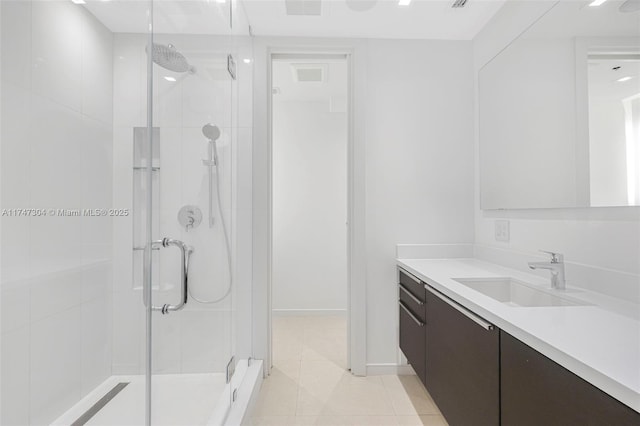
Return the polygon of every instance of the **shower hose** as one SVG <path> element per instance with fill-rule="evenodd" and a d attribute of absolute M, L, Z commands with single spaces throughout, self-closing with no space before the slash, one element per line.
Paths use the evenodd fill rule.
<path fill-rule="evenodd" d="M 191 288 L 189 288 L 189 295 L 197 302 L 203 304 L 213 304 L 218 303 L 225 299 L 231 292 L 233 279 L 232 276 L 231 257 L 230 250 L 230 244 L 226 221 L 221 207 L 220 184 L 218 162 L 217 160 L 218 156 L 216 142 L 213 143 L 214 156 L 216 165 L 215 166 L 216 193 L 217 199 L 217 209 L 220 216 L 221 222 L 225 243 L 225 247 L 227 263 L 227 267 L 229 280 L 228 285 L 223 295 L 216 299 L 210 300 L 201 299 L 195 296 Z M 209 182 L 210 186 L 211 182 Z"/>

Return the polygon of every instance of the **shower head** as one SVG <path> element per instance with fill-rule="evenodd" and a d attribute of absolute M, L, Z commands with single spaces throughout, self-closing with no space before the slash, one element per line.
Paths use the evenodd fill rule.
<path fill-rule="evenodd" d="M 218 127 L 212 124 L 209 123 L 204 125 L 202 129 L 203 135 L 211 141 L 215 142 L 220 136 L 221 133 Z"/>
<path fill-rule="evenodd" d="M 188 63 L 184 55 L 178 52 L 172 44 L 164 45 L 154 43 L 153 46 L 152 59 L 154 63 L 170 71 L 183 73 L 184 72 L 195 73 L 195 68 Z"/>

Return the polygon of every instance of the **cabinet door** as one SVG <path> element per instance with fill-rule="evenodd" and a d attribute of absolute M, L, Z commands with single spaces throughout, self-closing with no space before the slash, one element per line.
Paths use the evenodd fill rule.
<path fill-rule="evenodd" d="M 502 425 L 533 426 L 561 426 L 640 425 L 640 414 L 605 393 L 540 353 L 506 333 L 501 331 L 501 361 L 502 375 L 501 379 Z"/>
<path fill-rule="evenodd" d="M 426 382 L 428 390 L 450 425 L 472 425 L 476 426 L 491 425 L 499 425 L 500 414 L 499 397 L 499 330 L 442 295 L 427 291 L 427 301 Z"/>
<path fill-rule="evenodd" d="M 399 301 L 399 311 L 400 347 L 407 359 L 409 363 L 413 368 L 417 375 L 424 384 L 425 381 L 425 330 L 424 323 L 414 314 L 410 310 L 402 301 Z"/>

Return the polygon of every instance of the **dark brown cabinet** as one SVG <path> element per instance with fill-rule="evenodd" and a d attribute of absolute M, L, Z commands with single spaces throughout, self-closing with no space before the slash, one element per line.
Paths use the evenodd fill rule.
<path fill-rule="evenodd" d="M 633 410 L 535 350 L 501 330 L 501 406 L 503 426 L 537 426 L 542 425 L 551 426 L 555 425 L 562 426 L 640 425 L 640 413 Z"/>
<path fill-rule="evenodd" d="M 494 326 L 430 286 L 401 270 L 399 276 L 400 347 L 450 425 L 553 426 L 613 426 L 640 425 L 640 414 L 515 338 Z"/>
<path fill-rule="evenodd" d="M 435 290 L 429 290 L 426 295 L 426 379 L 427 389 L 450 425 L 500 425 L 500 397 L 499 393 L 500 379 L 499 330 Z"/>
<path fill-rule="evenodd" d="M 402 351 L 418 376 L 423 383 L 425 382 L 425 341 L 426 337 L 425 330 L 425 291 L 424 284 L 420 281 L 401 271 L 399 273 L 399 294 L 398 298 L 399 308 L 400 347 Z"/>

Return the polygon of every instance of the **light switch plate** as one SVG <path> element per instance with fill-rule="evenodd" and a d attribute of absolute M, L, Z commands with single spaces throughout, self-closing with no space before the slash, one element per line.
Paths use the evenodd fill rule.
<path fill-rule="evenodd" d="M 510 229 L 508 220 L 495 220 L 495 241 L 508 242 L 510 239 Z"/>

